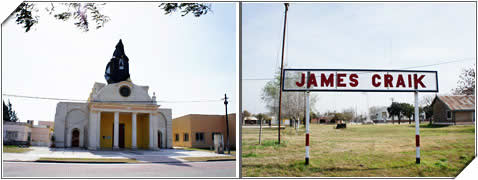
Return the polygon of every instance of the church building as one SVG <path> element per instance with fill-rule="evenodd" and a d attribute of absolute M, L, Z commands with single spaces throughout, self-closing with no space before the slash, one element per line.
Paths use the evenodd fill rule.
<path fill-rule="evenodd" d="M 130 79 L 129 74 L 128 57 L 124 54 L 123 45 L 121 41 L 118 44 L 111 60 L 108 64 L 105 73 L 107 84 L 95 82 L 87 102 L 83 103 L 69 102 L 59 102 L 56 107 L 54 137 L 55 137 L 55 147 L 80 147 L 87 148 L 91 150 L 130 149 L 145 149 L 156 150 L 162 148 L 172 148 L 172 109 L 162 108 L 157 104 L 155 94 L 151 97 L 148 93 L 149 87 L 134 84 Z"/>

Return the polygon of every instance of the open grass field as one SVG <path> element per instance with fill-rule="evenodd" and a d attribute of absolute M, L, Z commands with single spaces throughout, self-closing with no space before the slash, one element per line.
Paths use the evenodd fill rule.
<path fill-rule="evenodd" d="M 263 140 L 262 145 L 258 145 L 258 137 L 259 129 L 242 128 L 242 176 L 246 177 L 283 176 L 310 177 L 361 177 L 365 176 L 382 177 L 456 177 L 466 165 L 473 160 L 475 151 L 474 138 L 475 126 L 455 126 L 435 127 L 422 124 L 420 129 L 421 141 L 421 164 L 415 164 L 415 129 L 414 124 L 391 125 L 348 125 L 347 129 L 334 129 L 334 125 L 322 125 L 312 124 L 310 137 L 310 165 L 305 167 L 305 131 L 303 127 L 298 131 L 288 127 L 281 132 L 281 144 L 277 146 L 277 129 L 263 129 Z"/>

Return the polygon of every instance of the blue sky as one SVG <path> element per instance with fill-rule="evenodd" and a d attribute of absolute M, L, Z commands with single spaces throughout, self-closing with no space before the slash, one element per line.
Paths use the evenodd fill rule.
<path fill-rule="evenodd" d="M 104 72 L 106 65 L 111 58 L 117 41 L 122 38 L 125 48 L 125 52 L 130 60 L 130 72 L 133 83 L 150 86 L 150 96 L 155 91 L 158 101 L 175 101 L 220 100 L 226 92 L 231 98 L 228 109 L 230 113 L 235 112 L 236 78 L 235 74 L 236 64 L 236 21 L 235 3 L 212 3 L 213 12 L 198 18 L 191 15 L 181 17 L 179 13 L 167 15 L 158 7 L 159 3 L 121 2 L 123 3 L 108 3 L 104 6 L 103 13 L 111 18 L 104 28 L 84 32 L 76 28 L 71 21 L 61 22 L 45 14 L 41 14 L 40 23 L 27 33 L 10 18 L 2 26 L 3 40 L 2 93 L 32 96 L 79 99 L 87 99 L 95 82 L 105 83 Z M 21 120 L 40 120 L 53 121 L 57 101 L 4 97 L 4 100 L 10 99 Z M 215 102 L 191 103 L 160 103 L 163 108 L 172 108 L 173 118 L 192 113 L 201 114 L 224 114 L 224 105 L 222 101 Z M 39 10 L 51 3 L 39 3 Z"/>
<path fill-rule="evenodd" d="M 439 87 L 439 94 L 448 94 L 456 86 L 460 72 L 463 68 L 470 67 L 476 62 L 476 34 L 475 3 L 292 3 L 289 9 L 286 42 L 285 64 L 287 68 L 376 69 L 392 69 L 431 70 L 438 71 Z M 263 79 L 272 78 L 275 71 L 280 68 L 281 46 L 284 11 L 284 3 L 244 3 L 243 10 L 243 79 Z M 314 109 L 323 112 L 330 110 L 341 111 L 346 108 L 356 108 L 359 112 L 366 112 L 367 106 L 376 106 L 389 105 L 392 97 L 396 101 L 413 103 L 413 93 L 368 93 L 336 92 L 317 92 L 319 101 Z M 243 110 L 247 110 L 253 113 L 266 112 L 265 104 L 260 100 L 261 90 L 267 81 L 261 80 L 243 80 Z M 418 68 L 407 68 L 418 66 L 437 64 L 450 61 L 457 62 Z M 421 93 L 420 96 L 434 96 L 434 93 Z"/>

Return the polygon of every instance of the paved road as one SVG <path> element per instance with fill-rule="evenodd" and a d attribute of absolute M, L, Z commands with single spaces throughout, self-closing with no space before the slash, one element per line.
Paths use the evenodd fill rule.
<path fill-rule="evenodd" d="M 27 162 L 3 162 L 3 177 L 235 177 L 236 169 L 235 161 L 219 161 L 215 162 L 195 162 L 173 163 L 157 163 L 135 164 L 98 164 L 76 163 L 49 163 Z"/>

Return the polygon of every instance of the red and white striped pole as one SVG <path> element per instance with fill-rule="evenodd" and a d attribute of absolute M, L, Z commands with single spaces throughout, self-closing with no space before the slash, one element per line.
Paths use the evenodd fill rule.
<path fill-rule="evenodd" d="M 310 112 L 309 96 L 310 92 L 308 91 L 307 90 L 306 97 L 306 129 L 306 147 L 305 164 L 308 165 L 309 163 L 309 130 Z"/>
<path fill-rule="evenodd" d="M 416 137 L 416 164 L 420 164 L 420 143 L 419 126 L 420 122 L 419 121 L 419 115 L 418 98 L 418 93 L 417 89 L 414 93 L 415 101 L 415 119 Z"/>
<path fill-rule="evenodd" d="M 309 165 L 309 129 L 310 113 L 310 109 L 309 96 L 310 92 L 308 90 L 306 93 L 306 113 L 305 118 L 306 116 L 306 123 L 305 121 L 306 127 L 306 141 L 305 152 L 306 150 L 305 159 L 305 165 Z M 307 87 L 308 89 L 309 82 L 310 72 L 308 72 L 307 75 Z"/>

